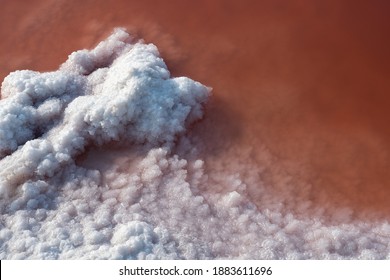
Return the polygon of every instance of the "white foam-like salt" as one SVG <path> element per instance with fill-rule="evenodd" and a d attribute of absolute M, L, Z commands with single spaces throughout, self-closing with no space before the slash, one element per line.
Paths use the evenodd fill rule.
<path fill-rule="evenodd" d="M 188 78 L 172 78 L 155 46 L 133 41 L 124 30 L 119 29 L 94 49 L 75 52 L 57 71 L 48 73 L 29 71 L 18 71 L 10 74 L 2 84 L 0 108 L 0 207 L 2 218 L 0 224 L 0 259 L 164 259 L 257 258 L 270 259 L 329 258 L 333 259 L 346 258 L 381 259 L 390 258 L 390 225 L 387 221 L 371 223 L 351 220 L 348 208 L 340 214 L 340 221 L 349 221 L 336 226 L 326 225 L 319 219 L 302 219 L 278 209 L 256 207 L 246 193 L 246 184 L 258 184 L 256 176 L 243 177 L 234 169 L 240 162 L 231 161 L 221 170 L 200 159 L 175 155 L 172 149 L 190 123 L 200 119 L 203 115 L 202 108 L 208 98 L 210 89 Z M 108 164 L 95 162 L 81 166 L 76 159 L 88 149 L 95 150 L 95 159 L 113 161 Z M 115 153 L 114 160 L 104 154 L 113 142 L 125 143 L 122 156 Z M 187 144 L 192 141 L 184 139 Z"/>

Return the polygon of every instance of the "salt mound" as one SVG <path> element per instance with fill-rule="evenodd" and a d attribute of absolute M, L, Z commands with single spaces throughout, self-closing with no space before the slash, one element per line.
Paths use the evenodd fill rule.
<path fill-rule="evenodd" d="M 0 159 L 4 158 L 0 163 L 0 196 L 12 192 L 16 186 L 30 179 L 38 180 L 51 177 L 69 163 L 89 145 L 93 144 L 100 145 L 113 141 L 125 141 L 137 144 L 171 144 L 178 134 L 184 132 L 186 125 L 202 117 L 202 105 L 207 99 L 210 90 L 201 84 L 185 77 L 171 78 L 166 66 L 154 45 L 139 43 L 130 44 L 129 34 L 119 28 L 114 34 L 91 51 L 85 50 L 74 52 L 58 71 L 47 73 L 41 73 L 30 71 L 17 71 L 6 77 L 2 85 L 2 96 L 7 98 L 1 101 L 0 122 Z"/>

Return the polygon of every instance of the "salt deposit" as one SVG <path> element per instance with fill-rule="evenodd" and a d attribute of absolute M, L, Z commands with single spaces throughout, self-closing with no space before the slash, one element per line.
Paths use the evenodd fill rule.
<path fill-rule="evenodd" d="M 18 71 L 10 74 L 2 84 L 0 107 L 0 207 L 1 211 L 0 238 L 0 259 L 199 259 L 232 258 L 294 259 L 307 258 L 333 259 L 346 258 L 390 258 L 390 224 L 386 221 L 360 221 L 347 209 L 339 214 L 336 225 L 328 225 L 321 216 L 307 217 L 286 211 L 280 201 L 266 193 L 258 166 L 240 151 L 231 151 L 230 161 L 225 163 L 206 161 L 196 156 L 197 143 L 186 134 L 186 127 L 203 117 L 203 106 L 210 96 L 210 88 L 188 78 L 172 78 L 155 46 L 134 41 L 124 30 L 119 29 L 92 50 L 81 50 L 70 55 L 68 60 L 56 72 L 42 73 L 30 71 Z M 248 185 L 264 195 L 254 204 L 248 192 Z M 299 205 L 300 200 L 298 196 L 291 199 Z M 303 212 L 310 208 L 302 205 Z"/>

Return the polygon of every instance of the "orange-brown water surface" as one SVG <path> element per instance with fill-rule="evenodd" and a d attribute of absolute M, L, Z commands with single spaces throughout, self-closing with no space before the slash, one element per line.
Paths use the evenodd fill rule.
<path fill-rule="evenodd" d="M 390 3 L 386 1 L 270 1 L 230 0 L 104 1 L 67 1 L 55 0 L 11 1 L 1 0 L 0 16 L 0 79 L 16 69 L 30 69 L 42 71 L 56 70 L 72 51 L 93 46 L 118 26 L 124 27 L 135 36 L 156 44 L 174 76 L 188 76 L 213 88 L 213 95 L 207 107 L 205 119 L 194 127 L 190 134 L 199 147 L 203 157 L 210 160 L 208 168 L 213 171 L 212 162 L 234 161 L 236 156 L 245 152 L 252 170 L 259 169 L 260 178 L 273 197 L 284 197 L 285 206 L 294 210 L 298 205 L 289 204 L 286 196 L 300 196 L 302 201 L 310 201 L 316 205 L 326 204 L 330 212 L 347 207 L 362 217 L 390 215 L 390 127 L 390 74 Z M 248 192 L 254 202 L 259 195 L 254 184 L 248 187 Z"/>

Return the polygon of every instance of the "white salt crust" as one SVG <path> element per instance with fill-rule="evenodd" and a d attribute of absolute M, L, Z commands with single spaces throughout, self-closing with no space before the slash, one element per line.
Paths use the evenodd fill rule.
<path fill-rule="evenodd" d="M 328 259 L 390 259 L 390 225 L 387 221 L 369 223 L 350 219 L 348 210 L 340 214 L 338 225 L 328 226 L 319 219 L 298 218 L 277 207 L 257 207 L 251 202 L 246 190 L 248 184 L 258 184 L 259 193 L 262 187 L 256 171 L 245 177 L 238 171 L 243 168 L 252 169 L 243 155 L 226 164 L 209 164 L 201 159 L 176 155 L 173 151 L 177 141 L 190 145 L 191 140 L 182 135 L 188 125 L 202 117 L 202 107 L 209 97 L 210 89 L 188 78 L 172 78 L 155 46 L 133 41 L 124 30 L 119 29 L 94 49 L 74 52 L 58 71 L 47 73 L 19 71 L 10 74 L 2 83 L 0 107 L 0 259 L 205 259 L 228 258 L 255 259 L 300 259 L 305 258 Z M 81 166 L 76 158 L 89 150 L 85 163 Z M 114 141 L 126 146 L 113 151 L 108 148 Z"/>

